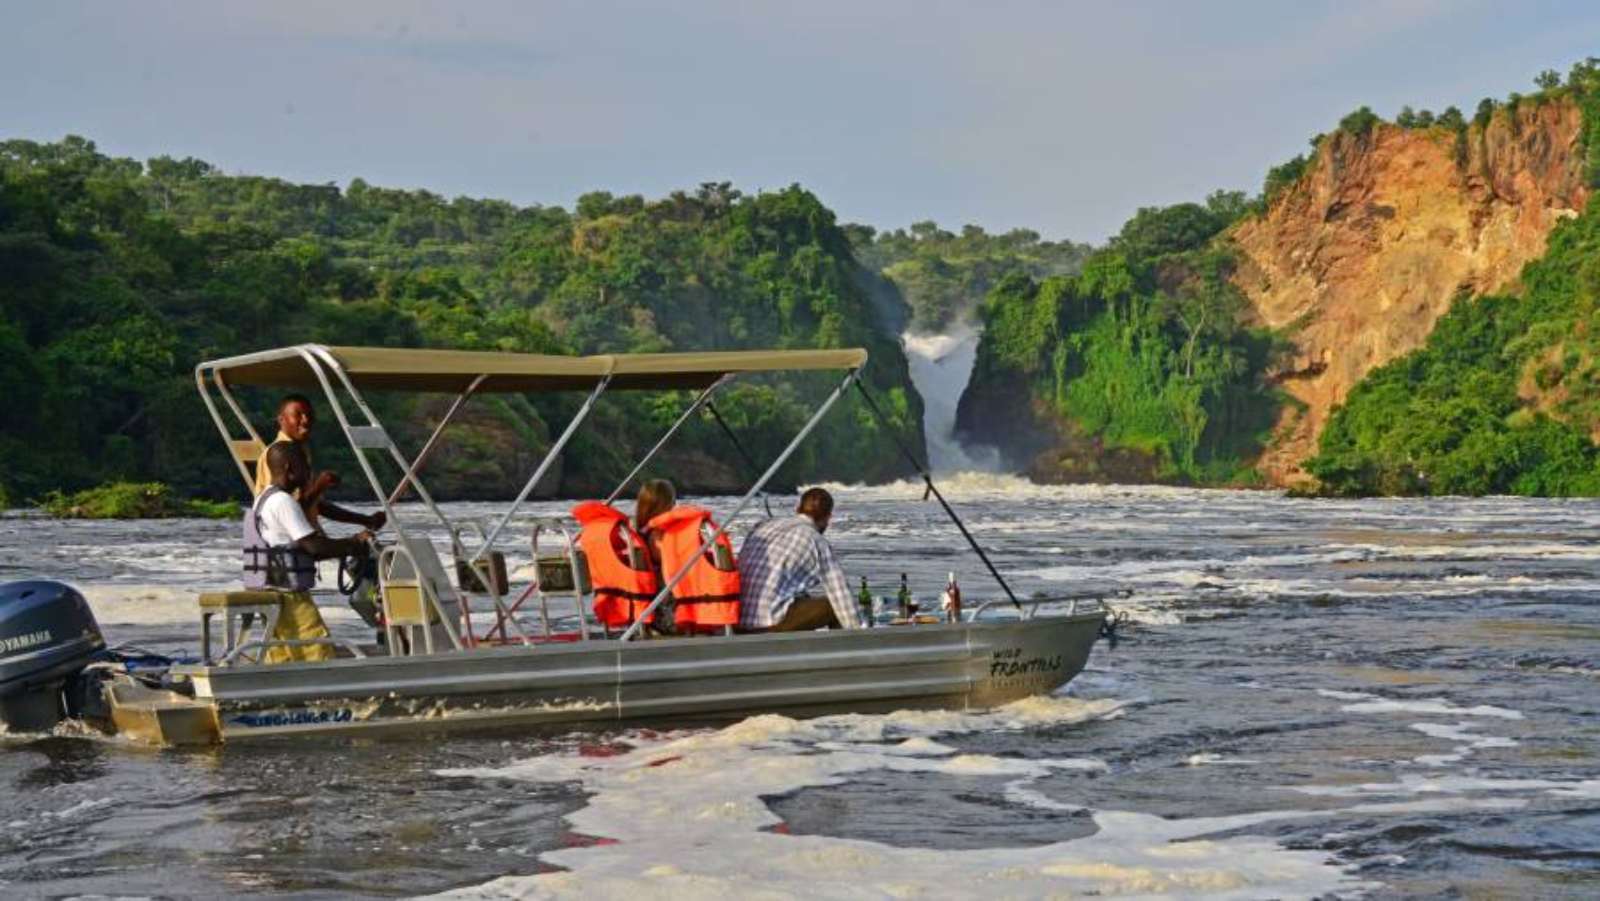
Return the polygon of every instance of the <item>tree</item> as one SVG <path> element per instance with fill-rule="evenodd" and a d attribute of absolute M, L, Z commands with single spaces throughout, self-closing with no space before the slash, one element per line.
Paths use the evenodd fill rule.
<path fill-rule="evenodd" d="M 1300 180 L 1308 166 L 1308 159 L 1303 155 L 1298 155 L 1288 161 L 1269 169 L 1264 181 L 1262 193 L 1265 203 L 1270 206 L 1283 191 Z"/>
<path fill-rule="evenodd" d="M 1552 90 L 1561 86 L 1562 82 L 1561 76 L 1555 69 L 1546 69 L 1538 74 L 1534 80 L 1536 85 L 1542 90 Z"/>
<path fill-rule="evenodd" d="M 1205 200 L 1206 209 L 1217 216 L 1224 224 L 1231 224 L 1246 215 L 1252 209 L 1252 201 L 1243 190 L 1217 190 L 1208 195 Z"/>
<path fill-rule="evenodd" d="M 1497 107 L 1497 103 L 1491 98 L 1486 97 L 1480 100 L 1476 108 L 1473 123 L 1480 128 L 1487 127 L 1492 118 Z"/>
<path fill-rule="evenodd" d="M 1369 107 L 1364 105 L 1341 119 L 1339 126 L 1340 130 L 1357 137 L 1364 137 L 1368 135 L 1374 126 L 1380 122 L 1379 118 Z"/>

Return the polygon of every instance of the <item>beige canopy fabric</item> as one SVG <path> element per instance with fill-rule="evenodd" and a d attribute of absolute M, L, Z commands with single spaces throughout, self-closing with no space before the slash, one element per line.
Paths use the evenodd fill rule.
<path fill-rule="evenodd" d="M 480 376 L 486 376 L 478 392 L 523 392 L 591 389 L 607 374 L 612 376 L 609 389 L 636 390 L 701 389 L 727 374 L 811 370 L 847 370 L 861 367 L 868 357 L 865 349 L 731 351 L 652 354 L 573 356 L 426 349 L 304 346 L 314 352 L 320 349 L 335 359 L 358 389 L 460 393 Z M 284 388 L 315 389 L 319 382 L 295 347 L 202 363 L 200 371 L 218 373 L 228 384 Z"/>

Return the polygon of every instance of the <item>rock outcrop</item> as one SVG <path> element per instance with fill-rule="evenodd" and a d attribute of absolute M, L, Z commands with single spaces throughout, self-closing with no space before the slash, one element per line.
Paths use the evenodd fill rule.
<path fill-rule="evenodd" d="M 1245 219 L 1230 234 L 1239 256 L 1234 282 L 1248 299 L 1257 322 L 1284 331 L 1297 348 L 1274 376 L 1299 405 L 1287 405 L 1271 444 L 1256 465 L 1271 484 L 1290 485 L 1307 479 L 1300 464 L 1316 451 L 1316 442 L 1331 412 L 1370 370 L 1420 346 L 1458 295 L 1511 291 L 1524 264 L 1543 255 L 1550 230 L 1563 218 L 1574 216 L 1587 200 L 1580 148 L 1582 114 L 1575 104 L 1560 99 L 1499 111 L 1485 127 L 1473 126 L 1462 136 L 1446 128 L 1410 129 L 1379 123 L 1363 136 L 1337 131 L 1324 138 L 1305 174 L 1276 198 L 1265 214 Z"/>

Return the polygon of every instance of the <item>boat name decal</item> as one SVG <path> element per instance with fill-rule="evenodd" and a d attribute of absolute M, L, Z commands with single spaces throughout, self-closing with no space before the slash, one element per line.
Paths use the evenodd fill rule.
<path fill-rule="evenodd" d="M 40 630 L 30 633 L 25 633 L 6 638 L 0 638 L 0 653 L 6 653 L 25 649 L 50 642 L 54 635 L 48 630 Z"/>
<path fill-rule="evenodd" d="M 240 713 L 228 717 L 228 724 L 253 728 L 310 725 L 351 722 L 354 718 L 354 712 L 346 707 L 332 710 L 312 710 L 306 709 L 257 713 Z"/>
<path fill-rule="evenodd" d="M 1044 656 L 1036 656 L 1024 659 L 1021 647 L 994 651 L 991 656 L 990 671 L 990 678 L 1006 678 L 1058 670 L 1062 667 L 1062 657 L 1058 655 L 1048 657 Z"/>

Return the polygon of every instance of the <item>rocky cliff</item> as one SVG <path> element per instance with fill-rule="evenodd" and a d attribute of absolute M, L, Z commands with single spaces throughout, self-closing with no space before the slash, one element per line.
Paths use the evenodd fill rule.
<path fill-rule="evenodd" d="M 1286 407 L 1258 468 L 1271 484 L 1289 485 L 1308 479 L 1300 466 L 1313 452 L 1331 411 L 1370 370 L 1420 346 L 1457 296 L 1511 290 L 1524 264 L 1543 255 L 1548 235 L 1558 220 L 1575 216 L 1587 199 L 1581 150 L 1582 115 L 1576 104 L 1562 98 L 1540 103 L 1525 101 L 1461 132 L 1443 128 L 1407 129 L 1379 122 L 1362 135 L 1339 130 L 1323 138 L 1304 175 L 1276 196 L 1264 214 L 1243 219 L 1229 234 L 1238 256 L 1233 282 L 1249 300 L 1249 317 L 1284 334 L 1295 348 L 1273 376 L 1299 404 Z"/>

